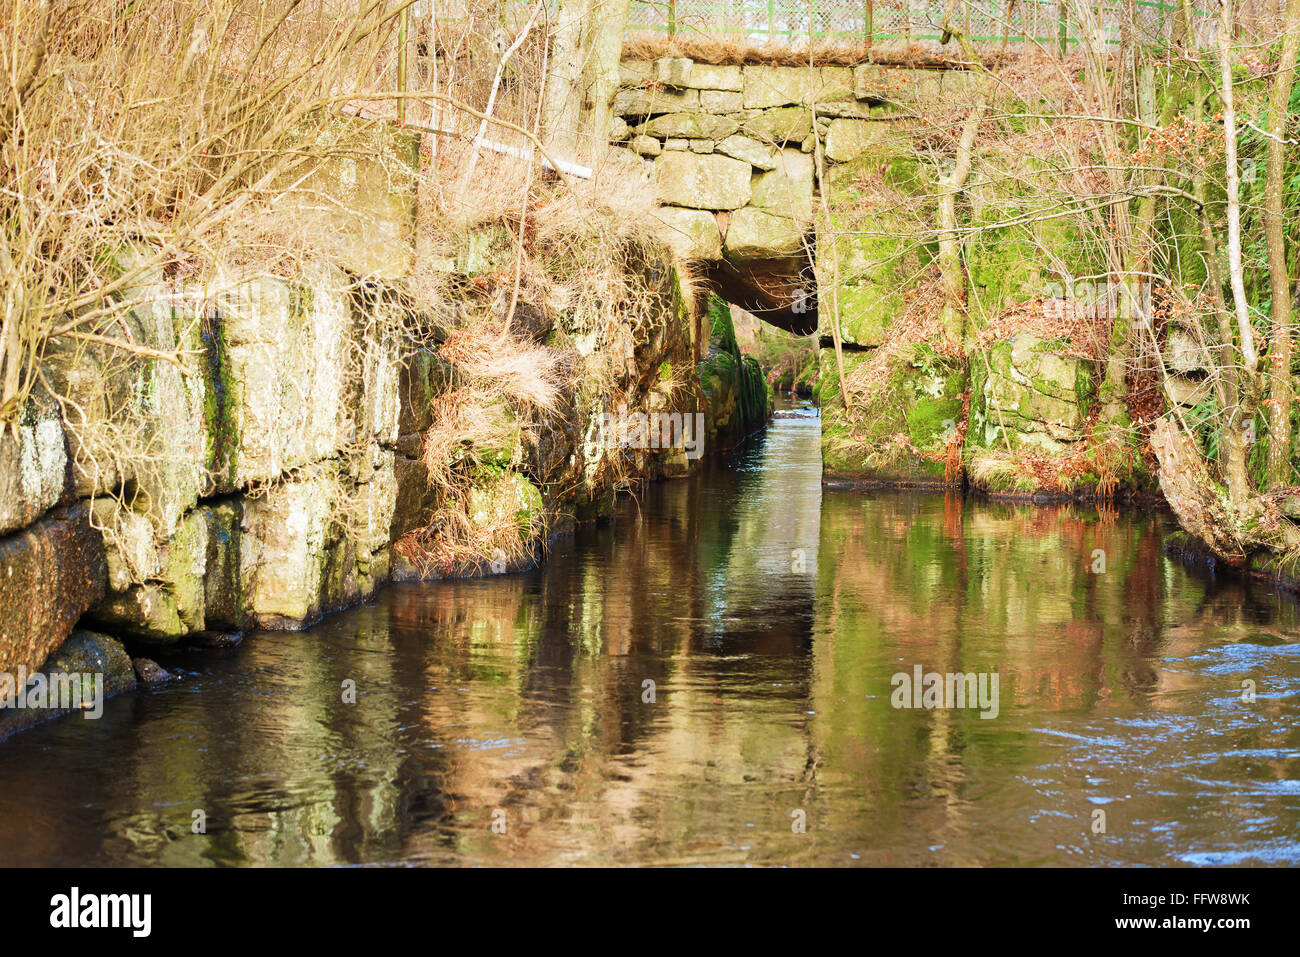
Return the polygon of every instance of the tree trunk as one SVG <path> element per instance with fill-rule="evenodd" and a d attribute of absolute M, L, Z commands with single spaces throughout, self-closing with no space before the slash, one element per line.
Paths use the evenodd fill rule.
<path fill-rule="evenodd" d="M 944 300 L 941 315 L 945 333 L 950 342 L 960 345 L 964 341 L 966 313 L 966 280 L 961 258 L 960 241 L 957 234 L 956 199 L 964 188 L 971 169 L 973 149 L 981 119 L 985 111 L 986 101 L 982 95 L 967 117 L 958 146 L 952 172 L 940 180 L 941 196 L 939 212 L 939 266 Z"/>
<path fill-rule="evenodd" d="M 1300 0 L 1287 0 L 1285 12 L 1285 36 L 1280 54 L 1279 69 L 1271 91 L 1268 126 L 1267 161 L 1263 218 L 1268 257 L 1272 308 L 1273 331 L 1270 353 L 1272 379 L 1269 406 L 1269 436 L 1267 478 L 1269 488 L 1291 485 L 1291 407 L 1294 392 L 1291 374 L 1292 346 L 1292 312 L 1290 276 L 1288 271 L 1283 220 L 1286 138 L 1289 115 L 1288 107 L 1295 76 L 1297 57 L 1300 53 Z"/>
<path fill-rule="evenodd" d="M 1235 534 L 1237 524 L 1231 508 L 1214 492 L 1215 487 L 1195 440 L 1166 416 L 1158 420 L 1151 436 L 1151 445 L 1159 463 L 1158 476 L 1161 490 L 1183 529 L 1204 543 L 1220 558 L 1235 566 L 1243 564 L 1247 555 L 1247 547 Z"/>
<path fill-rule="evenodd" d="M 1225 450 L 1225 479 L 1231 500 L 1240 504 L 1254 493 L 1247 466 L 1248 444 L 1245 429 L 1254 416 L 1258 400 L 1258 356 L 1244 283 L 1241 228 L 1240 178 L 1237 144 L 1237 128 L 1232 77 L 1231 50 L 1232 0 L 1223 0 L 1219 28 L 1220 94 L 1225 145 L 1226 199 L 1228 242 L 1229 285 L 1231 289 L 1241 367 L 1239 382 L 1239 406 L 1229 411 L 1220 433 L 1220 444 Z"/>
<path fill-rule="evenodd" d="M 578 131 L 583 95 L 581 80 L 587 52 L 585 41 L 586 29 L 594 0 L 561 0 L 553 32 L 552 50 L 549 59 L 550 68 L 544 85 L 542 119 L 543 125 L 542 138 L 557 159 L 573 160 L 577 152 Z"/>
<path fill-rule="evenodd" d="M 589 154 L 594 161 L 602 156 L 607 146 L 612 118 L 612 101 L 619 85 L 619 70 L 623 40 L 631 0 L 597 0 L 592 31 L 589 97 L 592 103 L 590 117 L 591 140 Z"/>

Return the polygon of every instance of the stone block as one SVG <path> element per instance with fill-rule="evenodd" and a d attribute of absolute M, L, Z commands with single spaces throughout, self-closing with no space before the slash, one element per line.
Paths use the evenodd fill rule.
<path fill-rule="evenodd" d="M 615 115 L 623 117 L 643 117 L 686 110 L 695 110 L 700 107 L 699 90 L 624 89 L 617 92 L 613 100 L 612 109 Z"/>
<path fill-rule="evenodd" d="M 68 462 L 66 441 L 58 404 L 41 392 L 31 395 L 13 425 L 0 430 L 0 535 L 25 527 L 56 505 L 64 493 Z"/>
<path fill-rule="evenodd" d="M 1047 341 L 1028 333 L 1021 333 L 1011 339 L 996 343 L 989 349 L 989 373 L 983 390 L 984 406 L 982 412 L 986 434 L 976 438 L 989 446 L 995 444 L 997 430 L 1004 430 L 1013 448 L 1027 440 L 1051 448 L 1039 439 L 1045 437 L 1053 443 L 1076 441 L 1082 439 L 1094 386 L 1086 361 L 1064 353 L 1069 343 Z"/>
<path fill-rule="evenodd" d="M 79 617 L 104 597 L 107 573 L 102 536 L 91 527 L 88 508 L 83 504 L 55 510 L 22 531 L 0 539 L 0 672 L 13 673 L 19 666 L 36 669 L 68 637 Z"/>
<path fill-rule="evenodd" d="M 797 254 L 803 247 L 803 231 L 793 218 L 772 213 L 753 206 L 746 206 L 732 214 L 725 238 L 724 248 L 727 259 L 738 262 L 787 257 Z"/>
<path fill-rule="evenodd" d="M 753 65 L 743 67 L 744 91 L 744 104 L 747 109 L 765 109 L 790 105 L 808 105 L 815 101 L 845 100 L 853 94 L 854 84 L 849 68 L 835 67 L 817 68 Z"/>
<path fill-rule="evenodd" d="M 778 151 L 774 148 L 744 135 L 734 134 L 716 144 L 715 151 L 743 161 L 761 170 L 771 170 L 776 168 L 778 160 Z"/>
<path fill-rule="evenodd" d="M 49 344 L 44 369 L 56 392 L 65 398 L 64 429 L 67 434 L 75 492 L 82 497 L 119 494 L 124 488 L 132 498 L 148 505 L 149 517 L 161 539 L 174 532 L 178 521 L 206 489 L 212 449 L 209 416 L 217 391 L 203 348 L 202 323 L 192 307 L 176 302 L 148 248 L 131 246 L 115 252 L 110 270 L 140 277 L 124 291 L 125 303 L 98 331 L 161 351 L 179 353 L 179 364 L 130 354 L 110 345 L 62 340 Z"/>
<path fill-rule="evenodd" d="M 659 116 L 647 121 L 642 128 L 642 134 L 659 138 L 675 138 L 720 140 L 736 132 L 740 126 L 739 120 L 724 116 L 718 116 L 697 111 L 685 111 Z"/>
<path fill-rule="evenodd" d="M 701 209 L 738 209 L 750 201 L 750 164 L 717 153 L 704 155 L 687 152 L 664 152 L 656 161 L 658 196 L 663 204 Z"/>
<path fill-rule="evenodd" d="M 663 149 L 662 143 L 657 139 L 648 135 L 641 134 L 633 137 L 630 143 L 630 148 L 639 155 L 652 157 L 660 154 Z"/>
<path fill-rule="evenodd" d="M 332 270 L 320 270 L 311 280 L 292 284 L 272 277 L 254 279 L 220 291 L 216 297 L 224 388 L 217 429 L 220 453 L 212 471 L 216 493 L 232 492 L 254 482 L 274 480 L 287 470 L 333 456 L 356 427 L 347 404 L 354 327 L 347 278 Z M 396 375 L 391 376 L 391 390 L 396 393 Z"/>
<path fill-rule="evenodd" d="M 849 161 L 868 150 L 886 146 L 890 140 L 893 124 L 883 121 L 873 121 L 843 118 L 838 118 L 831 121 L 826 137 L 825 152 L 828 159 L 838 162 Z"/>
<path fill-rule="evenodd" d="M 704 91 L 718 91 L 739 93 L 744 89 L 742 67 L 735 65 L 717 65 L 695 62 L 684 86 Z"/>
<path fill-rule="evenodd" d="M 813 118 L 811 112 L 803 107 L 787 107 L 765 111 L 745 121 L 740 128 L 746 135 L 764 142 L 780 145 L 790 142 L 799 143 L 813 131 Z"/>
<path fill-rule="evenodd" d="M 803 221 L 810 220 L 813 212 L 814 158 L 793 148 L 780 151 L 776 167 L 771 171 L 755 173 L 751 180 L 751 204 L 768 212 Z"/>
<path fill-rule="evenodd" d="M 735 92 L 712 90 L 701 90 L 700 95 L 700 109 L 705 112 L 721 114 L 728 114 L 740 112 L 744 109 L 743 94 L 739 92 Z"/>
<path fill-rule="evenodd" d="M 682 57 L 662 57 L 654 61 L 654 76 L 658 83 L 671 88 L 682 88 L 688 86 L 692 71 L 693 62 L 690 58 Z"/>
<path fill-rule="evenodd" d="M 676 207 L 662 207 L 653 213 L 657 234 L 671 249 L 679 260 L 716 260 L 722 257 L 722 239 L 714 214 L 701 210 Z"/>
<path fill-rule="evenodd" d="M 176 532 L 157 550 L 157 570 L 146 580 L 131 584 L 126 590 L 111 592 L 105 601 L 91 610 L 90 617 L 117 632 L 145 641 L 163 644 L 175 643 L 182 636 L 205 629 L 205 580 L 208 552 L 208 524 L 203 509 L 195 509 L 180 522 Z"/>
<path fill-rule="evenodd" d="M 636 87 L 646 85 L 654 75 L 654 61 L 634 60 L 624 60 L 619 65 L 620 87 Z"/>

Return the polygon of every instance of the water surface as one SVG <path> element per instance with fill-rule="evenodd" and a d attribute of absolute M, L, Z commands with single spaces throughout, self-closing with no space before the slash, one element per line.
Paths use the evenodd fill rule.
<path fill-rule="evenodd" d="M 1300 622 L 1294 601 L 1270 589 L 1214 580 L 1163 555 L 1161 513 L 993 504 L 953 495 L 821 490 L 816 414 L 777 418 L 764 436 L 692 479 L 652 485 L 611 524 L 558 542 L 539 570 L 477 581 L 399 586 L 302 634 L 255 633 L 234 651 L 180 654 L 162 661 L 187 673 L 183 684 L 108 701 L 102 720 L 56 720 L 0 743 L 0 864 L 180 865 L 481 864 L 1043 865 L 1300 863 Z M 998 674 L 999 716 L 984 720 L 977 709 L 894 709 L 890 677 L 913 670 Z M 206 815 L 206 834 L 191 833 L 196 808 Z M 356 704 L 342 701 L 347 681 L 357 686 Z M 1242 701 L 1245 680 L 1255 682 L 1255 701 Z"/>

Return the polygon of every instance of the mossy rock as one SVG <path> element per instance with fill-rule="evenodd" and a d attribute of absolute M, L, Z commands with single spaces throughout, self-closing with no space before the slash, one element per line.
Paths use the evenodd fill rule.
<path fill-rule="evenodd" d="M 1108 271 L 1105 252 L 1096 240 L 1072 218 L 1052 214 L 1059 212 L 1050 197 L 1055 193 L 1046 185 L 1051 173 L 1035 158 L 1023 157 L 1017 175 L 982 180 L 977 171 L 968 184 L 971 226 L 976 228 L 966 250 L 971 292 L 970 315 L 978 325 L 1001 314 L 1008 307 L 1046 295 L 1061 276 L 1043 271 L 1044 250 L 1050 250 L 1053 263 L 1068 276 L 1103 275 Z M 1034 188 L 1035 180 L 1043 178 L 1046 186 L 1041 192 Z M 1014 218 L 1027 220 L 1013 225 L 998 225 Z M 1001 159 L 992 159 L 992 168 L 1001 168 Z"/>
<path fill-rule="evenodd" d="M 514 521 L 522 541 L 527 542 L 539 531 L 543 523 L 543 501 L 541 491 L 526 477 L 515 471 L 486 467 L 480 469 L 475 476 L 468 495 L 467 509 L 470 522 L 479 528 Z"/>
<path fill-rule="evenodd" d="M 708 314 L 711 332 L 710 351 L 697 367 L 696 373 L 704 399 L 704 411 L 711 445 L 727 447 L 762 425 L 770 411 L 772 400 L 770 389 L 756 358 L 742 355 L 737 344 L 729 305 L 719 297 L 711 296 Z"/>
<path fill-rule="evenodd" d="M 976 361 L 976 387 L 973 393 L 972 423 L 981 427 L 972 430 L 971 441 L 978 446 L 1010 445 L 1012 451 L 1025 443 L 1039 446 L 1050 452 L 1063 451 L 1063 444 L 1082 440 L 1096 389 L 1089 362 L 1067 354 L 1071 344 L 1062 340 L 1046 340 L 1027 332 L 993 344 L 987 352 L 987 367 Z"/>
<path fill-rule="evenodd" d="M 79 628 L 71 634 L 43 665 L 42 670 L 48 673 L 60 672 L 71 674 L 104 674 L 103 689 L 106 697 L 135 687 L 135 676 L 130 657 L 121 643 L 110 636 Z"/>
<path fill-rule="evenodd" d="M 872 393 L 864 408 L 854 404 L 850 417 L 845 414 L 839 391 L 838 373 L 833 351 L 823 348 L 820 391 L 823 408 L 823 473 L 826 477 L 905 485 L 913 484 L 930 485 L 946 483 L 947 445 L 961 421 L 968 375 L 965 361 L 941 355 L 924 343 L 912 345 L 880 372 L 886 385 Z M 850 378 L 863 363 L 880 361 L 877 357 L 861 353 L 845 353 L 845 376 Z"/>

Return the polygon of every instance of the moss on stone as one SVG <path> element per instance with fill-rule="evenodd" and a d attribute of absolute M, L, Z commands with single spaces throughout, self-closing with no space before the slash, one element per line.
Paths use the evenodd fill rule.
<path fill-rule="evenodd" d="M 742 355 L 737 344 L 729 305 L 718 296 L 711 296 L 708 311 L 712 335 L 709 353 L 697 366 L 697 375 L 704 398 L 710 441 L 728 445 L 760 426 L 766 419 L 771 407 L 771 391 L 756 358 Z"/>
<path fill-rule="evenodd" d="M 205 323 L 199 333 L 206 366 L 206 377 L 202 409 L 205 428 L 205 463 L 208 471 L 218 484 L 234 484 L 237 475 L 239 439 L 236 412 L 242 384 L 233 373 L 229 356 L 229 347 L 223 323 L 218 320 Z"/>
<path fill-rule="evenodd" d="M 823 350 L 821 389 L 823 404 L 823 469 L 826 476 L 905 484 L 911 483 L 932 484 L 945 482 L 947 445 L 962 416 L 968 377 L 965 361 L 941 355 L 927 344 L 917 343 L 892 358 L 880 374 L 885 381 L 864 407 L 854 406 L 852 423 L 847 420 L 839 400 L 838 374 L 832 350 Z M 860 353 L 845 354 L 846 375 L 853 376 L 860 363 L 880 360 Z"/>

